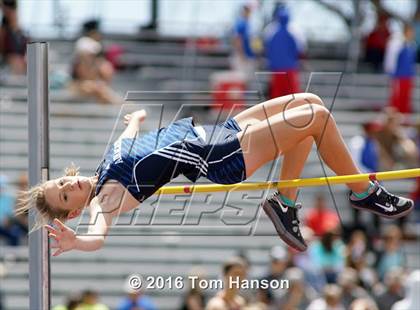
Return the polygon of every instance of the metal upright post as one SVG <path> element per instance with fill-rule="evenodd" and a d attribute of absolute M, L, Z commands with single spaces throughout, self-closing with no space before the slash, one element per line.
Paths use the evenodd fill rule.
<path fill-rule="evenodd" d="M 27 44 L 27 54 L 28 64 L 27 68 L 28 88 L 28 136 L 29 146 L 28 150 L 29 162 L 29 185 L 33 186 L 41 182 L 46 182 L 49 178 L 49 98 L 48 75 L 48 43 L 44 42 L 36 42 Z M 40 229 L 29 234 L 29 294 L 30 310 L 50 310 L 50 256 L 48 235 L 46 229 Z M 31 210 L 29 217 L 29 226 L 31 230 L 35 222 L 36 214 L 37 210 Z"/>

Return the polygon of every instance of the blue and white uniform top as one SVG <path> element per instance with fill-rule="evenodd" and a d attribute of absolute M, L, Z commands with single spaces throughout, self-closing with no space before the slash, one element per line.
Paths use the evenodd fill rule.
<path fill-rule="evenodd" d="M 233 119 L 215 126 L 207 125 L 200 127 L 199 132 L 194 126 L 192 116 L 173 122 L 167 127 L 149 132 L 140 137 L 119 139 L 108 148 L 102 161 L 96 170 L 98 181 L 95 194 L 99 194 L 102 187 L 107 180 L 114 180 L 122 184 L 134 198 L 141 202 L 149 197 L 162 186 L 181 174 L 182 174 L 194 183 L 201 175 L 216 183 L 227 184 L 239 183 L 246 178 L 245 166 L 241 148 L 236 134 L 240 129 Z"/>

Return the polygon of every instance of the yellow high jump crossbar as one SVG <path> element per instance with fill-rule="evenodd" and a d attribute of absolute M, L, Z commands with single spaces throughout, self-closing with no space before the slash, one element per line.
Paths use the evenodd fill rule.
<path fill-rule="evenodd" d="M 195 193 L 214 192 L 237 191 L 265 190 L 273 188 L 307 187 L 316 186 L 322 186 L 330 184 L 339 184 L 361 182 L 359 181 L 376 180 L 381 181 L 390 180 L 420 177 L 420 168 L 416 168 L 414 169 L 410 169 L 382 172 L 361 174 L 338 176 L 300 179 L 288 180 L 283 180 L 276 182 L 264 182 L 242 183 L 229 185 L 211 184 L 199 185 L 167 186 L 161 188 L 154 194 L 176 194 Z"/>

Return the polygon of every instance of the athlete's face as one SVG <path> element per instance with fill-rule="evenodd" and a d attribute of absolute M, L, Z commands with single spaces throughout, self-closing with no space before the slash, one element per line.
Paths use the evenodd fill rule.
<path fill-rule="evenodd" d="M 73 218 L 79 216 L 83 208 L 88 205 L 93 194 L 95 180 L 93 177 L 73 176 L 65 176 L 60 178 L 48 181 L 45 183 L 44 188 L 45 197 L 47 204 L 54 208 L 58 208 L 62 210 L 69 210 L 69 218 Z"/>

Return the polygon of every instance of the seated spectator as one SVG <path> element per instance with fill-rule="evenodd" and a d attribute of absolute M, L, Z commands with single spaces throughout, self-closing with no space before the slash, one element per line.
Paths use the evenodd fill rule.
<path fill-rule="evenodd" d="M 242 288 L 239 291 L 239 295 L 244 298 L 246 303 L 247 307 L 254 306 L 254 303 L 256 300 L 257 289 Z M 251 263 L 245 251 L 243 250 L 239 250 L 235 256 L 236 256 L 242 259 L 245 264 L 245 274 L 249 276 L 251 268 Z"/>
<path fill-rule="evenodd" d="M 394 225 L 389 225 L 391 226 L 387 227 L 383 235 L 383 248 L 378 251 L 377 258 L 377 269 L 380 279 L 384 279 L 384 277 L 387 271 L 395 267 L 403 267 L 405 264 L 405 258 L 403 252 L 401 248 L 401 243 L 402 233 L 399 227 Z"/>
<path fill-rule="evenodd" d="M 345 261 L 345 249 L 344 245 L 339 236 L 337 232 L 330 231 L 321 236 L 321 239 L 316 241 L 312 243 L 309 249 L 311 257 L 316 265 L 323 270 L 327 283 L 336 283 L 338 273 L 342 271 Z"/>
<path fill-rule="evenodd" d="M 341 297 L 341 288 L 338 286 L 334 284 L 329 284 L 324 287 L 323 297 L 313 300 L 310 304 L 306 310 L 343 310 L 345 309 L 343 305 L 342 305 L 340 301 Z"/>
<path fill-rule="evenodd" d="M 198 286 L 194 288 L 189 287 L 186 294 L 184 295 L 182 305 L 181 304 L 180 310 L 203 310 L 206 303 L 205 300 L 206 300 L 205 291 L 204 291 Z M 205 270 L 198 269 L 196 268 L 192 268 L 194 269 L 190 272 L 190 276 L 197 276 L 199 280 L 198 281 L 205 278 Z"/>
<path fill-rule="evenodd" d="M 103 56 L 103 48 L 101 42 L 101 35 L 99 31 L 99 21 L 88 21 L 83 26 L 83 36 L 77 40 L 75 46 L 75 56 L 73 64 L 72 73 L 73 80 L 72 87 L 79 95 L 86 97 L 92 97 L 101 103 L 116 104 L 122 103 L 122 99 L 112 90 L 110 85 L 114 72 L 113 66 Z"/>
<path fill-rule="evenodd" d="M 350 239 L 346 247 L 346 265 L 350 267 L 351 267 L 355 266 L 360 259 L 364 256 L 367 251 L 367 245 L 366 236 L 363 231 L 359 230 L 356 230 L 351 233 Z"/>
<path fill-rule="evenodd" d="M 316 265 L 311 256 L 309 251 L 305 251 L 303 252 L 298 252 L 293 255 L 293 264 L 304 272 L 305 282 L 313 288 L 317 293 L 321 293 L 326 281 L 323 271 L 318 265 Z M 313 232 L 309 227 L 305 226 L 301 230 L 302 235 L 309 248 L 315 239 Z"/>
<path fill-rule="evenodd" d="M 81 300 L 79 295 L 77 294 L 72 294 L 67 297 L 65 305 L 58 305 L 52 308 L 52 310 L 79 310 L 78 306 L 80 305 Z"/>
<path fill-rule="evenodd" d="M 351 139 L 349 143 L 349 147 L 354 159 L 357 163 L 359 168 L 366 173 L 379 171 L 379 146 L 375 136 L 375 133 L 379 131 L 383 127 L 379 123 L 374 121 L 370 121 L 363 124 L 362 126 L 363 130 L 363 134 L 355 136 Z"/>
<path fill-rule="evenodd" d="M 9 67 L 12 74 L 22 75 L 26 73 L 26 61 L 25 59 L 27 39 L 20 27 L 18 19 L 17 4 L 17 0 L 1 0 L 2 19 L 0 29 L 0 53 L 4 61 Z"/>
<path fill-rule="evenodd" d="M 25 214 L 20 214 L 12 218 L 13 224 L 16 225 L 23 235 L 26 236 L 28 232 L 28 215 L 27 213 Z M 19 176 L 18 181 L 18 189 L 16 197 L 16 201 L 20 200 L 21 198 L 21 193 L 24 191 L 28 190 L 29 183 L 28 182 L 28 176 L 25 172 Z"/>
<path fill-rule="evenodd" d="M 415 211 L 416 215 L 415 216 L 416 222 L 420 222 L 420 177 L 416 178 L 416 185 L 412 193 L 412 198 L 415 204 Z M 418 166 L 420 166 L 420 119 L 418 119 L 416 126 L 416 132 L 413 140 L 417 146 L 417 150 L 419 155 L 418 162 Z M 419 51 L 420 49 L 420 40 L 419 42 Z"/>
<path fill-rule="evenodd" d="M 405 298 L 402 300 L 397 302 L 392 306 L 391 310 L 407 310 L 418 309 L 420 302 L 420 270 L 414 270 L 408 277 L 406 284 L 405 291 Z"/>
<path fill-rule="evenodd" d="M 382 123 L 382 127 L 375 135 L 380 147 L 380 155 L 382 170 L 392 170 L 398 168 L 411 168 L 418 167 L 418 163 L 419 153 L 415 143 L 408 136 L 401 125 L 402 121 L 402 115 L 394 108 L 387 108 L 383 111 L 385 112 L 385 117 Z"/>
<path fill-rule="evenodd" d="M 0 238 L 4 238 L 7 242 L 8 245 L 15 245 L 18 243 L 11 229 L 10 224 L 10 219 L 13 215 L 14 198 L 8 191 L 8 180 L 6 176 L 0 174 Z"/>
<path fill-rule="evenodd" d="M 245 279 L 246 275 L 245 262 L 241 258 L 237 257 L 233 257 L 226 262 L 223 266 L 223 283 L 224 281 L 223 289 L 219 292 L 214 297 L 210 299 L 205 309 L 208 310 L 223 310 L 236 309 L 240 310 L 244 308 L 246 304 L 245 299 L 238 294 L 238 289 L 235 285 L 229 286 L 229 280 L 230 278 L 234 279 L 238 277 L 240 281 Z"/>
<path fill-rule="evenodd" d="M 334 230 L 339 224 L 339 219 L 336 212 L 329 209 L 326 202 L 324 195 L 318 195 L 315 200 L 315 206 L 309 210 L 306 217 L 306 225 L 314 231 L 315 235 L 319 236 L 324 235 L 328 231 Z"/>
<path fill-rule="evenodd" d="M 139 309 L 146 310 L 155 310 L 157 309 L 152 301 L 148 296 L 144 295 L 141 289 L 135 289 L 131 286 L 129 281 L 132 276 L 131 275 L 127 277 L 124 286 L 124 290 L 127 295 L 123 299 L 118 305 L 117 310 L 135 310 Z"/>
<path fill-rule="evenodd" d="M 98 294 L 96 291 L 90 290 L 86 290 L 81 293 L 81 300 L 80 305 L 77 306 L 77 310 L 110 310 L 107 306 L 103 304 L 98 302 Z"/>
<path fill-rule="evenodd" d="M 4 237 L 7 241 L 9 245 L 16 246 L 20 244 L 23 238 L 27 239 L 28 227 L 28 214 L 22 214 L 15 217 L 13 213 L 13 208 L 10 213 L 10 207 L 7 206 L 8 202 L 14 205 L 15 200 L 12 196 L 8 194 L 4 194 L 3 199 L 1 192 L 1 185 L 2 181 L 0 179 L 0 208 L 0 229 L 0 237 Z M 23 174 L 19 177 L 18 184 L 18 193 L 16 201 L 20 199 L 20 191 L 27 190 L 28 186 L 27 174 Z"/>
<path fill-rule="evenodd" d="M 0 310 L 4 310 L 6 309 L 4 303 L 4 296 L 1 285 L 0 287 Z M 0 279 L 1 281 L 4 276 L 5 278 L 6 272 L 6 268 L 4 264 L 0 262 Z"/>
<path fill-rule="evenodd" d="M 289 265 L 290 261 L 289 254 L 286 248 L 282 246 L 276 246 L 271 249 L 270 254 L 270 264 L 268 273 L 261 278 L 268 281 L 275 279 L 279 280 L 284 279 L 284 273 Z M 278 300 L 282 297 L 284 293 L 283 290 L 273 290 L 270 288 L 265 289 L 259 289 L 258 295 L 259 301 L 268 305 L 272 304 L 276 304 Z"/>
<path fill-rule="evenodd" d="M 290 286 L 286 291 L 286 292 L 279 300 L 276 305 L 278 309 L 306 309 L 310 302 L 316 295 L 315 291 L 309 286 L 305 284 L 304 274 L 299 268 L 294 267 L 288 268 L 285 272 L 284 279 L 289 280 Z"/>
<path fill-rule="evenodd" d="M 354 136 L 349 143 L 349 149 L 353 156 L 353 158 L 363 173 L 367 173 L 380 171 L 379 162 L 380 164 L 380 149 L 381 147 L 376 139 L 376 133 L 381 129 L 382 125 L 376 121 L 371 121 L 363 124 L 363 134 Z M 362 228 L 370 231 L 371 234 L 377 235 L 380 230 L 381 224 L 379 216 L 373 214 L 371 215 L 374 225 L 367 227 L 363 224 L 360 218 L 360 210 L 355 208 L 351 208 L 353 216 L 353 228 L 358 229 Z"/>
<path fill-rule="evenodd" d="M 414 209 L 416 221 L 417 223 L 420 222 L 420 177 L 419 177 L 417 178 L 416 179 L 416 185 L 411 195 L 415 205 L 415 211 Z"/>
<path fill-rule="evenodd" d="M 375 299 L 378 306 L 380 310 L 390 310 L 395 303 L 403 298 L 403 287 L 404 273 L 402 269 L 397 267 L 390 270 L 386 272 L 384 281 L 385 287 L 375 292 Z"/>
<path fill-rule="evenodd" d="M 338 275 L 338 283 L 342 289 L 342 294 L 341 301 L 344 307 L 348 309 L 353 302 L 355 300 L 359 298 L 368 297 L 368 293 L 362 288 L 358 284 L 358 275 L 355 269 L 347 267 Z"/>
<path fill-rule="evenodd" d="M 373 300 L 369 298 L 361 298 L 354 300 L 348 309 L 351 310 L 382 310 L 382 309 L 377 307 L 377 306 Z"/>
<path fill-rule="evenodd" d="M 370 290 L 378 281 L 377 275 L 375 271 L 367 264 L 368 255 L 373 255 L 367 248 L 367 244 L 366 235 L 361 230 L 357 230 L 352 233 L 350 239 L 348 244 L 347 244 L 345 253 L 346 257 L 346 266 L 355 269 L 358 275 L 358 281 L 361 286 L 366 289 Z"/>

